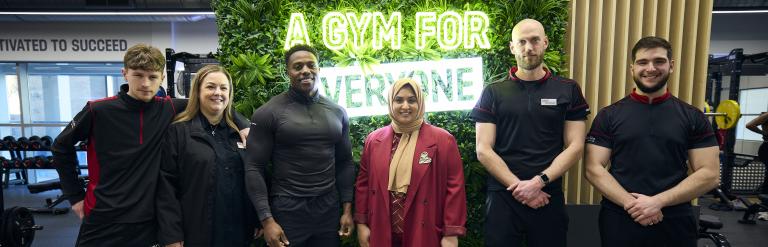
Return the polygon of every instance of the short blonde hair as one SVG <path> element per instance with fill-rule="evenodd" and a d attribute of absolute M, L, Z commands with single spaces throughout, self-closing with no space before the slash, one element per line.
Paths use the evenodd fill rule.
<path fill-rule="evenodd" d="M 129 48 L 126 52 L 123 59 L 124 67 L 129 69 L 150 71 L 153 72 L 163 72 L 165 65 L 165 57 L 159 49 L 145 44 L 138 44 Z"/>

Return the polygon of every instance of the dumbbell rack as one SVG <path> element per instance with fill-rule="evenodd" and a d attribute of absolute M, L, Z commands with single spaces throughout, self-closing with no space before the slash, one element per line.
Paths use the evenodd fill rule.
<path fill-rule="evenodd" d="M 23 184 L 29 185 L 28 176 L 26 174 L 29 169 L 54 169 L 53 160 L 52 156 L 38 156 L 28 157 L 28 152 L 39 151 L 50 151 L 50 147 L 53 141 L 52 137 L 46 136 L 42 137 L 34 136 L 28 138 L 22 137 L 17 139 L 11 136 L 7 136 L 0 141 L 0 151 L 8 151 L 11 157 L 0 156 L 0 174 L 6 177 L 3 186 L 5 189 L 10 181 L 10 174 L 12 170 L 21 170 L 23 180 Z M 69 210 L 64 210 L 57 208 L 46 208 L 41 210 L 56 214 L 65 213 Z M 0 192 L 0 206 L 5 207 L 4 202 L 4 196 Z M 37 210 L 30 208 L 33 212 Z"/>
<path fill-rule="evenodd" d="M 9 177 L 12 169 L 21 169 L 23 175 L 26 175 L 27 169 L 53 169 L 53 161 L 52 156 L 40 156 L 28 157 L 27 152 L 30 151 L 50 151 L 50 146 L 53 141 L 51 137 L 46 136 L 42 137 L 34 136 L 28 138 L 24 137 L 16 138 L 7 135 L 0 144 L 0 151 L 8 151 L 11 155 L 7 158 L 0 155 L 0 163 L 2 174 L 6 177 L 6 181 L 3 185 L 5 189 L 10 179 Z M 23 176 L 24 180 L 23 184 L 28 184 L 27 176 Z"/>

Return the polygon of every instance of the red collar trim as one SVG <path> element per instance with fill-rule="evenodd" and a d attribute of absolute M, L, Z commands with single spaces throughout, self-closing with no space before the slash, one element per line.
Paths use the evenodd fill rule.
<path fill-rule="evenodd" d="M 631 95 L 630 93 L 630 98 L 638 102 L 645 104 L 658 104 L 663 102 L 671 98 L 671 95 L 668 90 L 661 96 L 654 98 L 653 98 L 652 102 L 647 96 L 638 94 L 636 91 L 636 88 L 633 88 Z"/>
<path fill-rule="evenodd" d="M 515 80 L 517 81 L 521 80 L 514 74 L 518 71 L 518 67 L 514 66 L 516 67 L 511 67 L 509 71 L 509 77 L 511 80 Z M 543 67 L 546 73 L 544 77 L 540 79 L 536 80 L 536 82 L 541 83 L 542 83 L 549 79 L 552 75 L 551 71 L 545 67 Z"/>

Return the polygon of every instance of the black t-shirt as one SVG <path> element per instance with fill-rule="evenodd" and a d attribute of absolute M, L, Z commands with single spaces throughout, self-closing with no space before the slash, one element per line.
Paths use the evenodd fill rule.
<path fill-rule="evenodd" d="M 485 87 L 479 100 L 469 116 L 476 122 L 485 123 L 492 123 L 496 125 L 496 137 L 493 149 L 504 161 L 512 172 L 521 179 L 529 179 L 546 169 L 551 163 L 562 151 L 564 147 L 563 135 L 565 121 L 584 121 L 589 113 L 589 108 L 583 96 L 579 85 L 573 80 L 552 75 L 548 69 L 546 76 L 537 81 L 523 81 L 515 77 L 516 67 L 510 69 L 510 77 L 505 80 L 493 83 Z M 506 188 L 492 176 L 488 176 L 488 190 L 503 190 Z M 547 186 L 553 188 L 561 188 L 558 180 Z"/>
<path fill-rule="evenodd" d="M 650 103 L 647 96 L 638 95 L 634 92 L 628 96 L 611 105 L 604 108 L 597 114 L 586 140 L 590 144 L 598 145 L 611 149 L 611 163 L 609 172 L 626 191 L 652 196 L 672 188 L 687 177 L 688 165 L 688 150 L 718 145 L 714 134 L 709 122 L 701 111 L 669 94 L 655 98 Z M 684 203 L 662 209 L 664 215 L 676 215 L 689 213 L 690 203 Z M 603 205 L 623 211 L 623 208 L 604 198 Z"/>

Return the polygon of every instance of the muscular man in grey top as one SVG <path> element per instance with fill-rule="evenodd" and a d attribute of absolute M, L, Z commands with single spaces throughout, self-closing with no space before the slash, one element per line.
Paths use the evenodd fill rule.
<path fill-rule="evenodd" d="M 272 247 L 291 245 L 296 246 L 339 246 L 339 236 L 348 236 L 354 228 L 351 211 L 351 202 L 353 198 L 354 171 L 349 134 L 349 123 L 345 110 L 335 103 L 318 94 L 318 64 L 317 53 L 311 46 L 297 45 L 286 52 L 287 73 L 290 80 L 290 90 L 274 97 L 254 112 L 247 146 L 246 169 L 246 184 L 249 196 L 264 227 L 264 235 L 268 245 Z M 272 164 L 270 175 L 265 171 L 268 164 Z M 343 203 L 343 215 L 339 208 Z"/>

